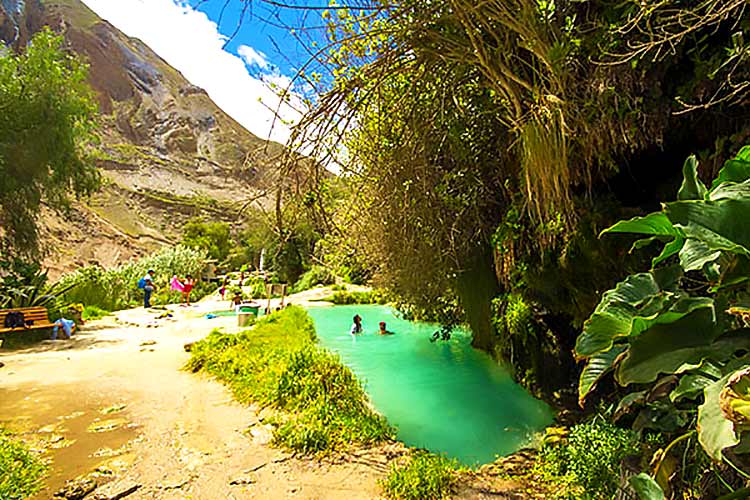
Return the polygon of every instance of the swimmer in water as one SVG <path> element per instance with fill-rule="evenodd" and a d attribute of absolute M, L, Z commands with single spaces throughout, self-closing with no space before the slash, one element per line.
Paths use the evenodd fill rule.
<path fill-rule="evenodd" d="M 361 323 L 362 318 L 358 315 L 353 316 L 353 323 L 349 333 L 352 335 L 361 334 L 363 330 L 362 327 L 362 321 Z"/>
<path fill-rule="evenodd" d="M 378 334 L 383 335 L 391 335 L 395 332 L 388 331 L 386 328 L 386 323 L 381 321 L 379 324 L 379 329 Z"/>

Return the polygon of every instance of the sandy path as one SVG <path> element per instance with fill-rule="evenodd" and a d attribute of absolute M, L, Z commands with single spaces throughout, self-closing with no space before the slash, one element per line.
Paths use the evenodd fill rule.
<path fill-rule="evenodd" d="M 378 480 L 388 468 L 384 447 L 335 460 L 319 461 L 295 458 L 266 444 L 270 433 L 260 424 L 257 411 L 235 403 L 224 386 L 206 377 L 180 371 L 188 357 L 182 345 L 207 335 L 212 328 L 234 329 L 235 317 L 205 319 L 205 313 L 223 308 L 221 304 L 207 300 L 192 308 L 171 308 L 175 318 L 155 319 L 157 314 L 138 309 L 120 312 L 117 316 L 91 323 L 70 341 L 46 341 L 28 350 L 0 353 L 0 416 L 0 422 L 24 433 L 23 438 L 51 449 L 45 453 L 52 461 L 48 486 L 37 498 L 49 498 L 68 479 L 100 469 L 99 482 L 132 480 L 141 487 L 127 499 L 238 499 L 242 498 L 361 499 L 379 498 Z M 295 304 L 321 294 L 315 291 L 291 299 Z M 105 432 L 87 432 L 91 424 L 105 427 Z M 100 410 L 114 405 L 116 411 L 105 416 Z"/>

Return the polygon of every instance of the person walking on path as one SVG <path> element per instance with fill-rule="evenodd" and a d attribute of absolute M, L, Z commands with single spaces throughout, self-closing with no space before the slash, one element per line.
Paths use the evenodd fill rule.
<path fill-rule="evenodd" d="M 144 308 L 150 308 L 151 306 L 150 299 L 153 292 L 156 288 L 153 278 L 155 274 L 155 270 L 150 269 L 144 277 L 140 281 L 139 286 L 142 282 L 142 287 L 144 291 Z"/>

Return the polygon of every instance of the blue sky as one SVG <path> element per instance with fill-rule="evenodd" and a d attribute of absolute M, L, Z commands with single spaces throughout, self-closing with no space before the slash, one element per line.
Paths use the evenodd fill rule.
<path fill-rule="evenodd" d="M 231 0 L 221 16 L 226 0 L 190 0 L 190 4 L 206 14 L 209 18 L 218 24 L 219 31 L 230 39 L 226 47 L 228 51 L 238 55 L 238 50 L 245 45 L 266 56 L 270 64 L 278 68 L 281 74 L 292 76 L 296 71 L 308 58 L 308 54 L 289 30 L 279 26 L 294 27 L 299 35 L 301 27 L 320 26 L 319 15 L 313 11 L 304 12 L 299 10 L 283 8 L 277 8 L 255 1 L 246 12 L 242 23 L 239 22 L 244 3 L 239 0 Z M 310 0 L 304 4 L 325 7 L 328 3 Z M 304 33 L 320 37 L 319 31 L 314 33 L 308 30 Z M 253 65 L 249 65 L 250 70 L 258 70 Z M 233 36 L 239 25 L 239 31 Z"/>
<path fill-rule="evenodd" d="M 318 25 L 319 14 L 291 9 L 278 9 L 254 0 L 236 36 L 230 39 L 237 26 L 243 1 L 231 0 L 219 24 L 220 12 L 226 0 L 81 0 L 92 10 L 129 36 L 139 38 L 194 84 L 205 89 L 217 105 L 257 136 L 285 143 L 289 136 L 291 124 L 296 122 L 305 108 L 301 94 L 305 88 L 300 84 L 292 86 L 293 95 L 290 104 L 280 103 L 276 88 L 287 88 L 298 67 L 307 60 L 307 53 L 288 28 L 275 25 L 293 26 L 304 36 L 322 37 L 321 32 L 299 31 L 299 27 Z M 310 5 L 328 5 L 320 0 L 298 0 Z"/>

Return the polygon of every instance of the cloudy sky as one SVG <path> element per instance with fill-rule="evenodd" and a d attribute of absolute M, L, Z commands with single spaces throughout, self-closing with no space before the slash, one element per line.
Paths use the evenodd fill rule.
<path fill-rule="evenodd" d="M 127 35 L 141 39 L 192 83 L 205 89 L 220 107 L 257 136 L 284 143 L 289 136 L 289 126 L 277 120 L 272 130 L 274 110 L 279 109 L 279 116 L 286 122 L 293 122 L 300 115 L 292 107 L 283 105 L 279 108 L 279 100 L 270 84 L 286 88 L 299 65 L 306 59 L 303 47 L 295 41 L 294 32 L 282 26 L 292 26 L 309 20 L 294 18 L 302 14 L 297 11 L 282 11 L 254 3 L 254 10 L 246 10 L 242 23 L 239 23 L 243 1 L 234 0 L 222 11 L 225 0 L 82 0 L 86 5 Z"/>

